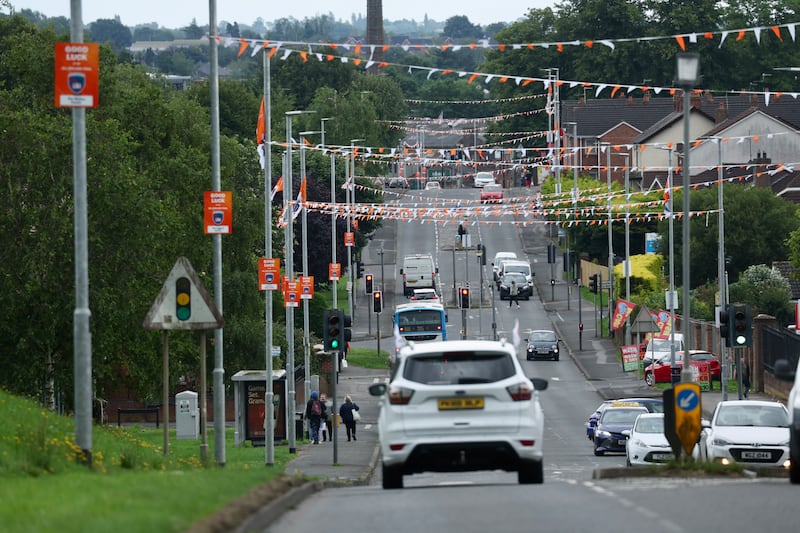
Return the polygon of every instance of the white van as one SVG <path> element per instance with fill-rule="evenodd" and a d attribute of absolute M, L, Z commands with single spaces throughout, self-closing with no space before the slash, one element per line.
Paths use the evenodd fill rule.
<path fill-rule="evenodd" d="M 497 252 L 494 257 L 493 261 L 491 263 L 493 270 L 493 280 L 497 283 L 499 279 L 499 275 L 502 267 L 502 263 L 507 260 L 517 260 L 517 254 L 514 252 Z"/>
<path fill-rule="evenodd" d="M 498 276 L 498 288 L 502 281 L 502 279 L 506 272 L 515 272 L 524 275 L 529 284 L 533 283 L 532 276 L 533 278 L 533 272 L 530 265 L 527 261 L 517 260 L 506 260 L 502 262 L 502 267 Z"/>
<path fill-rule="evenodd" d="M 409 297 L 413 295 L 415 289 L 425 288 L 436 289 L 436 276 L 438 270 L 431 255 L 423 254 L 405 256 L 403 262 L 403 266 L 400 271 L 403 281 L 403 290 L 404 296 Z"/>

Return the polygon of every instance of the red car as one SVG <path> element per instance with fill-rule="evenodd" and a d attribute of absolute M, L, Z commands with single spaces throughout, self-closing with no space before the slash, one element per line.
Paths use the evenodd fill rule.
<path fill-rule="evenodd" d="M 486 184 L 482 189 L 480 193 L 480 199 L 481 203 L 501 203 L 503 199 L 503 187 L 499 184 Z"/>
<path fill-rule="evenodd" d="M 669 383 L 671 380 L 671 355 L 667 355 L 649 365 L 644 370 L 646 383 L 651 386 L 657 383 Z M 721 364 L 714 354 L 701 350 L 689 350 L 690 364 L 699 368 L 702 365 L 707 363 L 709 366 L 710 377 L 711 381 L 720 381 L 721 375 Z M 683 352 L 676 352 L 676 365 L 682 367 L 683 363 Z"/>

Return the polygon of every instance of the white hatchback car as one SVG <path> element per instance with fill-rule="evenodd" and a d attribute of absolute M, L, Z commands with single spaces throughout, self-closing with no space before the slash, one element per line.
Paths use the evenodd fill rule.
<path fill-rule="evenodd" d="M 671 446 L 664 433 L 664 413 L 643 413 L 638 416 L 631 430 L 627 433 L 628 437 L 626 445 L 626 466 L 647 465 L 658 463 L 664 463 L 673 459 L 674 455 Z"/>
<path fill-rule="evenodd" d="M 373 384 L 369 389 L 370 394 L 382 398 L 378 424 L 382 463 L 383 488 L 388 489 L 403 488 L 403 475 L 425 472 L 457 472 L 499 469 L 518 472 L 518 480 L 520 484 L 543 483 L 543 434 L 544 422 L 538 391 L 547 389 L 548 382 L 541 378 L 527 378 L 516 356 L 516 348 L 506 341 L 478 341 L 470 340 L 427 343 L 411 343 L 401 349 L 390 384 Z"/>
<path fill-rule="evenodd" d="M 781 402 L 753 400 L 731 400 L 718 403 L 711 421 L 705 428 L 701 436 L 701 444 L 708 460 L 729 464 L 733 462 L 755 466 L 789 468 L 789 413 Z"/>

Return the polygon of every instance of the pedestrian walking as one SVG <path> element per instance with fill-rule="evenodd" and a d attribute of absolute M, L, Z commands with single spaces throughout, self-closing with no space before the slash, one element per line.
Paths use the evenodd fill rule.
<path fill-rule="evenodd" d="M 332 402 L 328 400 L 326 394 L 320 392 L 320 402 L 325 406 L 324 415 L 320 424 L 320 437 L 323 443 L 329 440 L 332 440 L 332 436 L 331 413 L 330 409 L 332 406 Z"/>
<path fill-rule="evenodd" d="M 512 280 L 509 289 L 509 307 L 511 309 L 512 303 L 516 303 L 518 309 L 520 307 L 518 299 L 519 288 L 516 284 L 515 280 Z"/>
<path fill-rule="evenodd" d="M 320 422 L 325 418 L 326 406 L 319 399 L 318 391 L 311 391 L 311 397 L 307 403 L 305 415 L 309 421 L 309 438 L 313 440 L 313 444 L 319 444 Z"/>
<path fill-rule="evenodd" d="M 344 396 L 344 402 L 341 406 L 339 411 L 342 421 L 346 427 L 347 439 L 349 442 L 351 439 L 356 442 L 356 417 L 360 417 L 360 415 L 354 414 L 360 409 L 358 405 L 354 403 L 349 395 Z"/>
<path fill-rule="evenodd" d="M 747 400 L 751 385 L 750 375 L 751 373 L 749 363 L 742 357 L 741 369 L 742 367 L 742 384 L 743 388 L 744 398 Z"/>

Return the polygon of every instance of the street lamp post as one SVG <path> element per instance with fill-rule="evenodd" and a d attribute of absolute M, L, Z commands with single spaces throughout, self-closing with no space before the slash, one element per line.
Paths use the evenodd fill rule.
<path fill-rule="evenodd" d="M 331 245 L 332 249 L 331 254 L 331 264 L 335 265 L 337 261 L 337 217 L 336 213 L 335 164 L 335 158 L 332 150 L 329 155 L 331 166 L 330 183 L 331 201 Z M 338 308 L 338 279 L 332 281 L 332 308 Z M 321 142 L 323 153 L 325 153 L 325 122 L 333 119 L 330 117 L 321 118 Z"/>
<path fill-rule="evenodd" d="M 309 308 L 310 300 L 303 297 L 304 337 L 304 397 L 307 401 L 310 397 L 311 387 L 310 370 L 310 312 Z M 302 253 L 303 273 L 304 277 L 309 275 L 308 256 L 307 210 L 305 205 L 301 206 L 302 212 L 301 224 L 302 232 Z M 306 163 L 306 150 L 305 137 L 311 135 L 321 133 L 321 131 L 304 131 L 297 134 L 300 138 L 301 160 L 300 165 L 301 180 L 307 184 Z M 302 201 L 306 201 L 305 197 L 301 197 Z"/>
<path fill-rule="evenodd" d="M 287 148 L 286 152 L 284 193 L 285 219 L 286 226 L 285 231 L 285 270 L 286 276 L 290 281 L 294 279 L 293 254 L 293 241 L 294 243 L 292 208 L 291 200 L 293 184 L 292 179 L 292 120 L 294 116 L 313 112 L 315 111 L 286 111 L 286 138 Z M 286 315 L 286 338 L 287 344 L 286 367 L 286 428 L 290 453 L 296 453 L 296 437 L 294 424 L 296 407 L 294 345 L 294 307 L 286 305 L 285 309 Z"/>
<path fill-rule="evenodd" d="M 690 263 L 689 259 L 690 247 L 690 204 L 689 197 L 691 182 L 689 135 L 690 117 L 690 92 L 699 80 L 699 53 L 678 53 L 676 57 L 677 69 L 676 82 L 679 87 L 683 89 L 683 148 L 684 154 L 682 167 L 683 177 L 683 227 L 682 238 L 683 242 L 682 267 L 683 286 L 682 291 L 684 354 L 683 366 L 681 374 L 681 382 L 689 382 L 693 379 L 689 359 L 689 350 L 691 346 L 690 307 Z"/>
<path fill-rule="evenodd" d="M 351 233 L 352 217 L 352 205 L 354 202 L 354 195 L 355 189 L 354 185 L 355 175 L 355 143 L 363 141 L 365 139 L 351 139 L 350 164 L 349 184 L 346 190 L 347 206 L 347 231 Z M 350 282 L 347 287 L 348 297 L 349 314 L 353 317 L 354 303 L 354 292 L 357 275 L 354 275 L 352 265 L 352 246 L 347 248 L 348 270 L 350 274 Z"/>
<path fill-rule="evenodd" d="M 630 279 L 631 275 L 630 252 L 630 154 L 624 154 L 625 162 L 625 256 L 624 273 L 625 280 L 626 300 L 630 302 Z M 626 318 L 625 333 L 625 341 L 626 345 L 631 345 L 630 317 Z"/>

